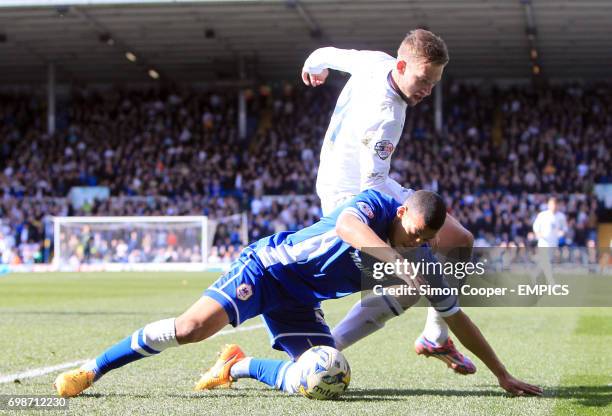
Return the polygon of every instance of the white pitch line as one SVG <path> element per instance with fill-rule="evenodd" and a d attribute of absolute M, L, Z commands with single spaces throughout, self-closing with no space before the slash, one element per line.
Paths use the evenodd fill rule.
<path fill-rule="evenodd" d="M 0 384 L 13 382 L 18 379 L 23 379 L 32 378 L 40 376 L 64 369 L 78 366 L 90 360 L 88 359 L 81 360 L 73 361 L 51 366 L 32 369 L 23 371 L 19 373 L 7 375 L 0 375 Z M 263 324 L 251 325 L 253 326 L 235 328 L 221 331 L 213 335 L 209 339 L 218 336 L 231 334 L 240 332 L 249 331 L 260 329 L 266 326 Z"/>
<path fill-rule="evenodd" d="M 56 371 L 80 365 L 86 362 L 88 360 L 77 360 L 79 361 L 68 362 L 49 367 L 45 367 L 27 370 L 23 372 L 4 376 L 0 376 L 0 383 L 7 383 L 15 381 L 17 379 L 32 378 L 47 374 Z"/>

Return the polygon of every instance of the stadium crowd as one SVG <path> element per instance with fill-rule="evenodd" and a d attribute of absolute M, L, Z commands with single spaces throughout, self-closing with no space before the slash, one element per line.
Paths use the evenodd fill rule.
<path fill-rule="evenodd" d="M 26 263 L 48 261 L 52 229 L 47 218 L 51 215 L 206 215 L 221 221 L 214 236 L 211 259 L 230 260 L 245 242 L 239 236 L 240 222 L 221 220 L 242 211 L 248 212 L 249 241 L 280 230 L 306 227 L 320 217 L 318 198 L 314 195 L 319 149 L 339 90 L 334 85 L 310 90 L 285 84 L 275 92 L 266 87 L 248 93 L 248 138 L 238 138 L 236 93 L 203 93 L 192 90 L 140 90 L 76 91 L 58 113 L 57 132 L 52 136 L 45 134 L 43 101 L 29 95 L 0 95 L 0 254 L 3 263 Z M 403 136 L 392 158 L 392 177 L 411 188 L 435 190 L 444 196 L 453 214 L 474 234 L 478 245 L 535 244 L 531 223 L 550 195 L 557 195 L 568 218 L 570 232 L 564 239 L 565 245 L 584 246 L 594 241 L 597 222 L 597 202 L 592 192 L 594 182 L 611 182 L 612 114 L 612 86 L 608 84 L 488 89 L 451 82 L 445 86 L 443 134 L 434 132 L 433 100 L 426 100 L 409 112 Z M 108 186 L 112 198 L 74 208 L 65 197 L 72 186 Z M 117 241 L 122 248 L 128 241 Z"/>

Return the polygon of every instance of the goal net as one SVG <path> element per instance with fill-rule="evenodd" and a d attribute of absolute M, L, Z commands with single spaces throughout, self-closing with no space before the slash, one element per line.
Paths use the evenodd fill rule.
<path fill-rule="evenodd" d="M 60 270 L 72 271 L 79 270 L 123 271 L 127 270 L 150 271 L 178 270 L 191 271 L 224 268 L 232 258 L 228 257 L 223 258 L 210 254 L 220 252 L 213 244 L 232 244 L 232 252 L 238 253 L 247 242 L 246 215 L 237 214 L 233 216 L 212 220 L 205 216 L 165 216 L 53 217 L 53 263 Z"/>

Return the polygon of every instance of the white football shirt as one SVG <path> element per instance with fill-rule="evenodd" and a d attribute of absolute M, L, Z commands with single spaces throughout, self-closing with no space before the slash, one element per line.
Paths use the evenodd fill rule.
<path fill-rule="evenodd" d="M 408 104 L 390 74 L 396 63 L 396 59 L 386 53 L 374 51 L 345 50 L 331 47 L 316 49 L 307 59 L 304 65 L 304 71 L 317 75 L 327 68 L 350 73 L 351 77 L 343 89 L 338 99 L 325 136 L 321 152 L 316 188 L 321 201 L 324 215 L 328 214 L 338 203 L 366 189 L 375 189 L 393 197 L 401 204 L 412 191 L 404 188 L 389 177 L 390 163 L 391 157 L 400 139 L 404 124 Z"/>

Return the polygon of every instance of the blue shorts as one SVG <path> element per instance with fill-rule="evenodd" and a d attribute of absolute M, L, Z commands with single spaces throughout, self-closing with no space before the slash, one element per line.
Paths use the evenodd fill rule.
<path fill-rule="evenodd" d="M 260 265 L 252 258 L 244 254 L 233 263 L 229 272 L 222 276 L 205 291 L 204 295 L 212 298 L 222 305 L 228 316 L 231 325 L 237 326 L 249 319 L 261 315 L 268 331 L 272 346 L 275 349 L 287 352 L 292 360 L 297 360 L 302 353 L 311 347 L 317 345 L 336 347 L 329 328 L 325 321 L 320 303 L 312 304 L 304 304 L 287 292 L 279 281 L 273 277 Z"/>

